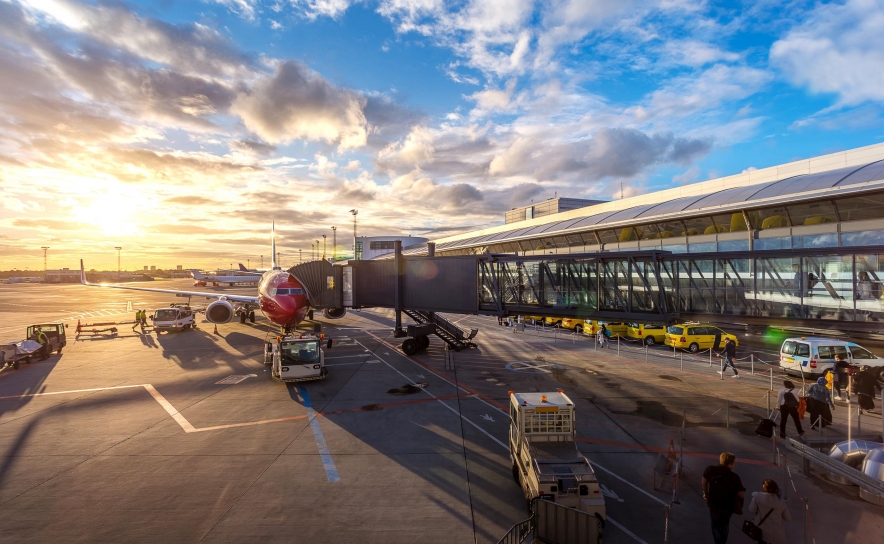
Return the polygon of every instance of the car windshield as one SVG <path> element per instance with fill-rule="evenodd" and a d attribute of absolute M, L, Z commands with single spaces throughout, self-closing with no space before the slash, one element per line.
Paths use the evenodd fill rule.
<path fill-rule="evenodd" d="M 872 353 L 865 349 L 858 346 L 850 346 L 850 351 L 853 359 L 872 359 L 876 358 Z"/>
<path fill-rule="evenodd" d="M 669 334 L 679 335 L 683 334 L 684 329 L 682 327 L 676 326 L 669 326 L 667 330 Z"/>
<path fill-rule="evenodd" d="M 317 362 L 319 358 L 318 342 L 314 341 L 308 342 L 287 342 L 281 344 L 281 351 L 283 359 L 290 361 L 307 362 Z"/>
<path fill-rule="evenodd" d="M 178 315 L 178 311 L 174 309 L 164 309 L 160 310 L 157 310 L 154 316 L 154 320 L 163 321 L 175 320 Z"/>

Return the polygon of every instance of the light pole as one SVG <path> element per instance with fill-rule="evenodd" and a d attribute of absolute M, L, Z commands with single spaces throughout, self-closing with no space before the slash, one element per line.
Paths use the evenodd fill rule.
<path fill-rule="evenodd" d="M 353 251 L 354 259 L 357 259 L 356 253 L 357 223 L 357 219 L 358 209 L 352 209 L 348 212 L 353 215 Z"/>
<path fill-rule="evenodd" d="M 336 260 L 336 228 L 337 227 L 333 226 L 331 228 L 333 232 L 333 260 L 337 261 Z"/>
<path fill-rule="evenodd" d="M 311 260 L 313 260 L 315 259 L 315 255 L 314 248 L 313 244 L 311 242 Z"/>
<path fill-rule="evenodd" d="M 327 235 L 322 235 L 323 241 L 323 249 L 322 260 L 326 260 L 327 255 L 326 236 Z"/>
<path fill-rule="evenodd" d="M 47 252 L 50 247 L 48 246 L 42 246 L 41 249 L 43 250 L 44 256 L 44 276 L 46 275 L 47 269 Z"/>
<path fill-rule="evenodd" d="M 122 248 L 119 246 L 115 246 L 116 251 L 117 249 L 118 255 L 118 277 L 120 276 L 121 272 L 121 258 L 120 253 Z"/>
<path fill-rule="evenodd" d="M 319 245 L 319 241 L 318 238 L 315 242 L 316 251 L 316 255 L 315 260 L 318 260 L 319 256 L 319 251 L 320 247 Z"/>
<path fill-rule="evenodd" d="M 261 266 L 262 270 L 264 268 L 263 259 L 263 255 L 260 256 L 261 260 Z"/>
<path fill-rule="evenodd" d="M 299 263 L 301 263 L 303 262 L 302 255 L 302 251 L 303 250 L 299 249 Z"/>

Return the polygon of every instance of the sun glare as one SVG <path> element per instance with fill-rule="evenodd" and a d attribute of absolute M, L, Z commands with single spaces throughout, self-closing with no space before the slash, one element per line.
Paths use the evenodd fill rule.
<path fill-rule="evenodd" d="M 133 200 L 122 195 L 114 195 L 105 193 L 93 198 L 89 204 L 73 206 L 72 213 L 78 222 L 89 224 L 100 228 L 107 235 L 134 235 L 140 231 L 134 221 L 134 217 L 137 207 L 133 205 Z"/>

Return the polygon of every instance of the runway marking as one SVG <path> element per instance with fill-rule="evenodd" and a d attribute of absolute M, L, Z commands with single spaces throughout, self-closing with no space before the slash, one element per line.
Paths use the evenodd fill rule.
<path fill-rule="evenodd" d="M 164 409 L 182 428 L 187 433 L 195 432 L 196 429 L 188 422 L 186 418 L 171 405 L 151 384 L 145 384 L 144 387 L 151 395 Z"/>
<path fill-rule="evenodd" d="M 372 360 L 367 361 L 361 361 L 346 363 L 339 363 L 327 364 L 324 366 L 328 367 L 341 366 L 353 365 L 374 364 L 380 361 Z"/>
<path fill-rule="evenodd" d="M 340 476 L 335 466 L 319 423 L 317 419 L 317 415 L 313 408 L 308 392 L 304 386 L 299 384 L 298 391 L 307 412 L 310 424 L 325 472 L 330 483 L 340 481 Z"/>
<path fill-rule="evenodd" d="M 609 522 L 616 527 L 641 544 L 647 544 L 647 542 L 643 540 L 620 524 L 608 515 L 606 517 L 606 521 Z"/>

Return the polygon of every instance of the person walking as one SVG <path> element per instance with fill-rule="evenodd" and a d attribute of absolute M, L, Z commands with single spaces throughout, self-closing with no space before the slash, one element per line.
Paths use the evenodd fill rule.
<path fill-rule="evenodd" d="M 876 390 L 881 388 L 876 375 L 869 366 L 863 366 L 861 371 L 855 377 L 856 390 L 861 412 L 873 410 L 875 407 L 874 401 Z"/>
<path fill-rule="evenodd" d="M 606 325 L 602 324 L 600 329 L 597 335 L 597 340 L 601 348 L 607 347 L 608 343 L 608 331 Z"/>
<path fill-rule="evenodd" d="M 141 310 L 136 310 L 132 330 L 133 332 L 141 323 Z"/>
<path fill-rule="evenodd" d="M 836 353 L 835 357 L 834 370 L 834 386 L 836 394 L 836 398 L 840 400 L 842 399 L 842 388 L 846 388 L 848 391 L 848 395 L 850 394 L 849 387 L 849 376 L 848 372 L 849 364 L 844 360 L 842 355 Z"/>
<path fill-rule="evenodd" d="M 781 415 L 780 424 L 780 438 L 786 439 L 786 434 L 787 416 L 791 415 L 794 421 L 799 437 L 802 437 L 805 433 L 801 425 L 798 410 L 799 403 L 797 395 L 794 391 L 794 384 L 789 380 L 784 380 L 783 385 L 785 387 L 778 392 L 777 401 L 777 407 L 780 411 Z"/>
<path fill-rule="evenodd" d="M 819 425 L 824 428 L 832 423 L 832 412 L 835 408 L 830 392 L 827 387 L 827 379 L 821 376 L 815 383 L 808 388 L 807 407 L 811 420 L 811 429 L 815 429 Z"/>
<path fill-rule="evenodd" d="M 723 357 L 722 364 L 719 374 L 723 375 L 729 364 L 734 373 L 733 378 L 739 378 L 739 374 L 734 363 L 736 351 L 736 346 L 732 339 L 726 337 L 724 348 L 721 352 L 718 353 L 719 357 Z"/>
<path fill-rule="evenodd" d="M 722 452 L 719 458 L 719 465 L 710 465 L 704 470 L 701 480 L 701 487 L 710 512 L 713 540 L 715 544 L 726 544 L 728 538 L 730 519 L 734 513 L 742 514 L 742 504 L 745 491 L 740 478 L 733 470 L 736 459 L 735 455 L 729 452 Z"/>
<path fill-rule="evenodd" d="M 771 479 L 765 479 L 762 485 L 763 492 L 754 492 L 747 511 L 755 516 L 753 522 L 761 531 L 761 537 L 757 542 L 761 544 L 787 544 L 784 523 L 791 521 L 791 515 L 785 502 L 781 497 L 781 492 L 775 481 Z"/>

